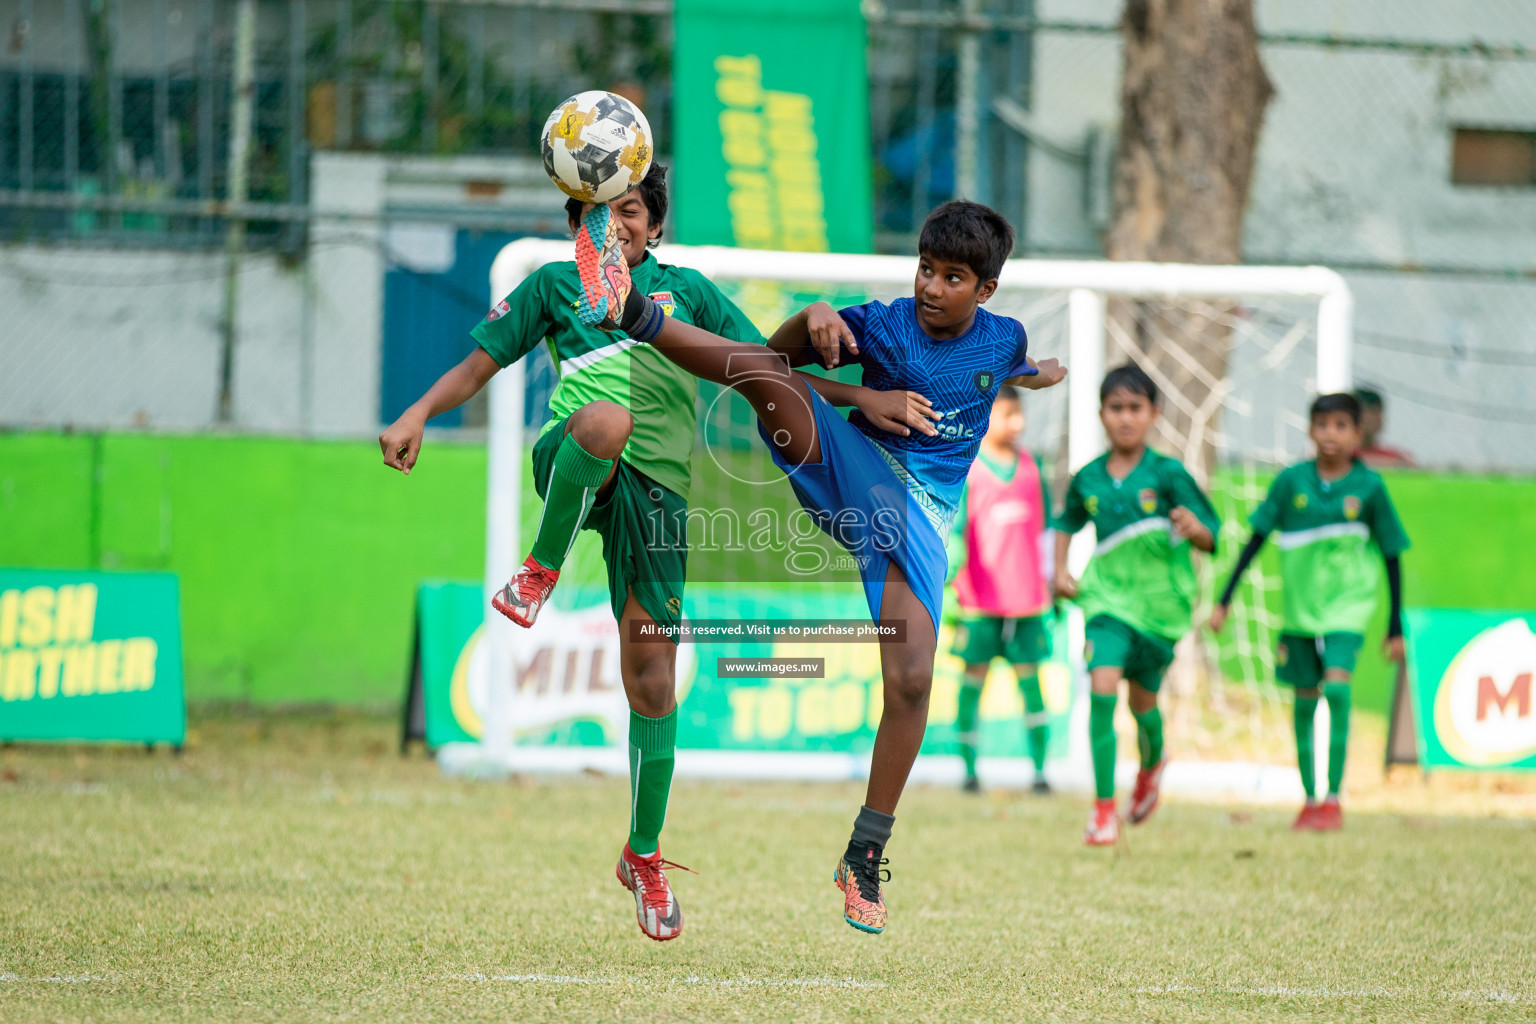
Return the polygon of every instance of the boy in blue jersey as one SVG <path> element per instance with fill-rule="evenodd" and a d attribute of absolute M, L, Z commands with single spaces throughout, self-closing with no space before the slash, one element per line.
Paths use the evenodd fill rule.
<path fill-rule="evenodd" d="M 757 410 L 761 434 L 804 507 L 859 563 L 872 618 L 895 630 L 880 641 L 885 706 L 874 747 L 866 798 L 834 877 L 845 898 L 845 920 L 862 931 L 879 933 L 887 921 L 880 886 L 894 811 L 924 736 L 947 561 L 945 543 L 969 469 L 988 425 L 995 395 L 1004 381 L 1035 389 L 1052 386 L 1066 375 L 1055 359 L 1036 365 L 1026 357 L 1026 332 L 1018 322 L 978 308 L 992 296 L 1015 235 L 1005 218 L 981 204 L 955 200 L 934 210 L 922 229 L 914 296 L 891 303 L 872 302 L 838 311 L 820 302 L 794 315 L 775 332 L 768 349 L 732 342 L 667 317 L 655 303 L 626 284 L 621 257 L 605 246 L 602 259 L 589 261 L 586 312 L 594 322 L 652 346 L 690 373 L 735 388 Z M 864 389 L 792 371 L 789 367 L 814 362 L 830 369 L 850 360 L 862 364 Z M 892 397 L 887 415 L 870 415 L 866 388 Z M 859 405 L 845 420 L 832 404 Z"/>

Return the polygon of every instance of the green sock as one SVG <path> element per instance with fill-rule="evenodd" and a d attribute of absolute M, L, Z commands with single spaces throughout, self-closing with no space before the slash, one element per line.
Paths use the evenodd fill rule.
<path fill-rule="evenodd" d="M 1115 782 L 1116 738 L 1114 728 L 1114 716 L 1118 698 L 1116 694 L 1090 694 L 1090 736 L 1097 798 L 1102 800 L 1109 799 L 1114 796 Z"/>
<path fill-rule="evenodd" d="M 537 562 L 549 569 L 560 569 L 568 556 L 585 519 L 596 499 L 596 492 L 613 466 L 613 460 L 598 458 L 585 451 L 568 433 L 561 442 L 556 454 L 537 534 L 531 553 Z"/>
<path fill-rule="evenodd" d="M 968 682 L 962 682 L 959 692 L 956 722 L 956 732 L 959 751 L 964 761 L 967 778 L 975 777 L 976 749 L 976 730 L 981 687 Z"/>
<path fill-rule="evenodd" d="M 1145 770 L 1153 767 L 1161 761 L 1164 747 L 1163 732 L 1163 719 L 1159 708 L 1155 706 L 1148 711 L 1139 713 L 1132 712 L 1137 724 L 1138 742 L 1141 768 Z"/>
<path fill-rule="evenodd" d="M 1020 675 L 1019 680 L 1025 707 L 1025 721 L 1028 749 L 1037 774 L 1043 770 L 1049 736 L 1048 719 L 1040 686 L 1038 672 L 1027 675 Z"/>
<path fill-rule="evenodd" d="M 676 708 L 661 718 L 649 718 L 630 710 L 629 752 L 632 801 L 632 818 L 629 845 L 635 854 L 648 855 L 657 850 L 666 812 L 674 764 L 676 724 Z"/>
<path fill-rule="evenodd" d="M 1314 800 L 1316 795 L 1315 775 L 1314 720 L 1319 698 L 1297 695 L 1295 699 L 1293 718 L 1299 772 L 1308 802 Z"/>
<path fill-rule="evenodd" d="M 1328 779 L 1328 795 L 1335 798 L 1340 792 L 1347 750 L 1351 705 L 1351 689 L 1349 683 L 1327 683 L 1324 687 L 1324 696 L 1328 704 L 1330 716 L 1329 758 Z"/>

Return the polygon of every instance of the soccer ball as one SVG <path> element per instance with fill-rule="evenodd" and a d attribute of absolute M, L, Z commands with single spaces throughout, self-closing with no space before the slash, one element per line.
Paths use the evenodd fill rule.
<path fill-rule="evenodd" d="M 653 141 L 648 123 L 639 108 L 625 98 L 606 91 L 592 90 L 571 96 L 550 113 L 540 139 L 543 166 L 553 182 L 567 195 L 583 202 L 606 203 L 621 197 L 644 178 L 653 159 Z"/>

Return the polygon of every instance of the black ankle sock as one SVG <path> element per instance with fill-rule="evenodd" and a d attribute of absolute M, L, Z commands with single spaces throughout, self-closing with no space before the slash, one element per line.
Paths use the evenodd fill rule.
<path fill-rule="evenodd" d="M 882 850 L 888 844 L 895 816 L 874 810 L 864 805 L 856 818 L 850 841 L 850 848 L 856 844 Z"/>

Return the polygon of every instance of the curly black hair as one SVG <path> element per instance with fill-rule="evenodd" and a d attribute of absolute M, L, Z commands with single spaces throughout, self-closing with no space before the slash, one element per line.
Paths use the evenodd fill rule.
<path fill-rule="evenodd" d="M 669 203 L 666 183 L 667 167 L 653 162 L 646 176 L 638 186 L 638 191 L 648 210 L 650 224 L 654 226 L 664 225 Z M 565 207 L 569 221 L 574 224 L 580 222 L 583 203 L 575 198 L 568 198 Z M 655 238 L 647 240 L 647 246 L 653 248 L 659 243 L 660 234 Z"/>

